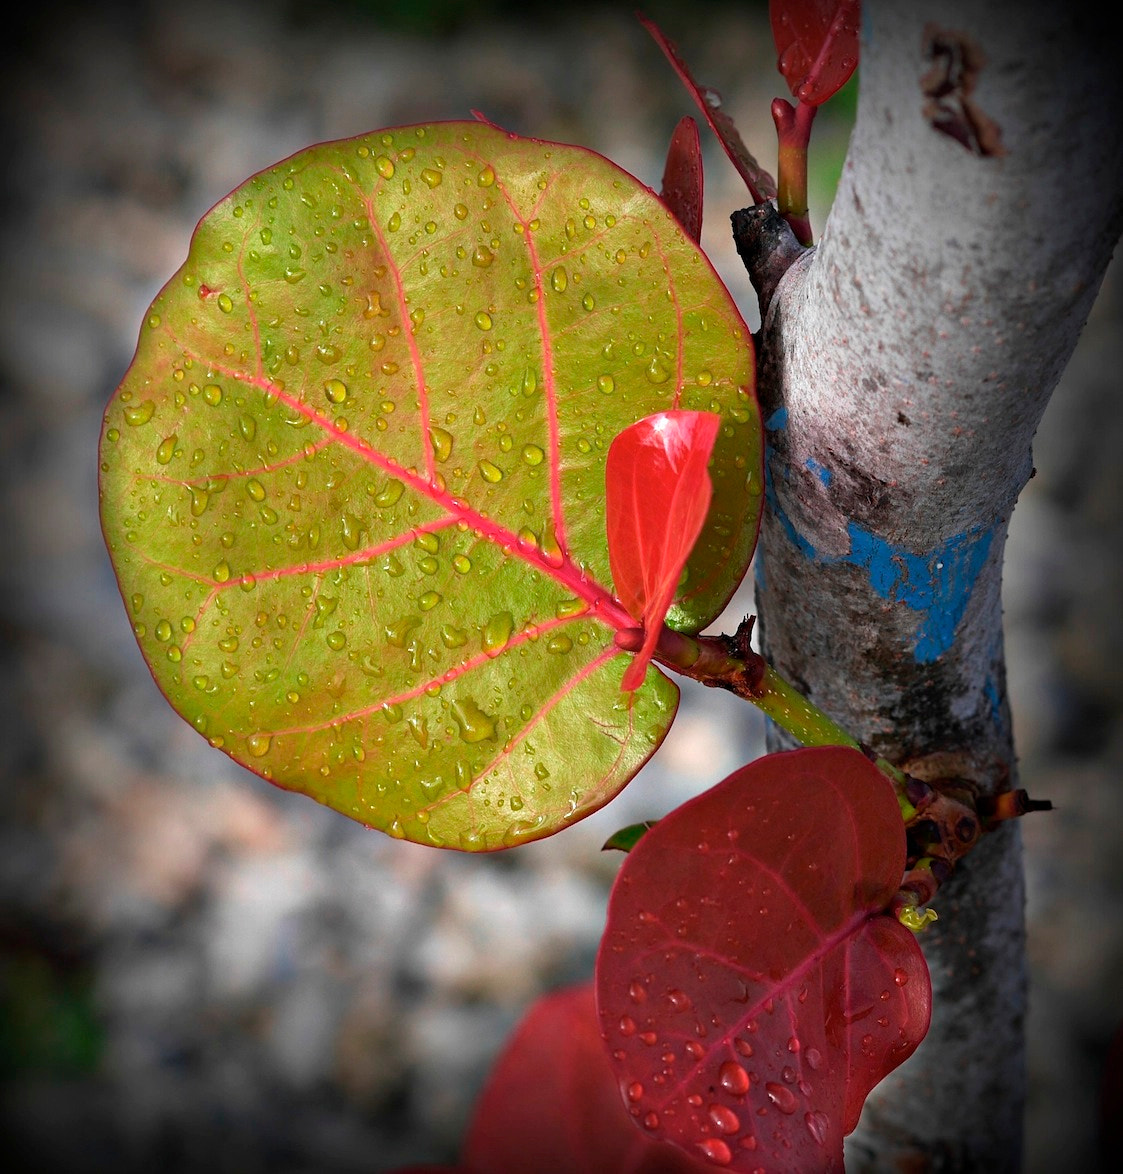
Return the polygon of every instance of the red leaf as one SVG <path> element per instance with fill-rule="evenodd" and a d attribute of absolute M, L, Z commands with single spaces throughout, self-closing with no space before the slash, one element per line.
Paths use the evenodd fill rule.
<path fill-rule="evenodd" d="M 611 442 L 606 465 L 606 511 L 609 561 L 616 594 L 627 613 L 645 628 L 645 643 L 623 676 L 621 688 L 634 691 L 642 682 L 684 567 L 704 523 L 713 493 L 707 467 L 722 419 L 713 413 L 675 410 L 648 416 L 625 429 Z"/>
<path fill-rule="evenodd" d="M 759 759 L 659 821 L 627 856 L 614 887 L 597 965 L 597 999 L 602 1030 L 621 1086 L 637 1093 L 634 1103 L 655 1134 L 737 1170 L 796 1171 L 842 1170 L 842 1136 L 853 1129 L 870 1088 L 914 1051 L 929 1026 L 931 991 L 926 964 L 913 935 L 883 911 L 897 890 L 905 864 L 905 836 L 898 805 L 888 780 L 857 751 L 837 747 L 793 751 Z"/>
<path fill-rule="evenodd" d="M 570 1174 L 604 1171 L 614 1174 L 703 1174 L 711 1167 L 662 1142 L 652 1140 L 637 1129 L 624 1105 L 597 1027 L 592 984 L 583 984 L 543 996 L 531 1008 L 497 1060 L 476 1108 L 463 1152 L 463 1165 L 477 1174 L 526 1174 L 530 1171 Z"/>
<path fill-rule="evenodd" d="M 732 119 L 721 108 L 721 97 L 715 89 L 698 85 L 675 46 L 654 22 L 641 15 L 637 17 L 659 46 L 693 98 L 734 166 L 745 182 L 754 201 L 758 204 L 777 195 L 776 182 L 747 149 Z"/>
<path fill-rule="evenodd" d="M 663 176 L 661 196 L 684 230 L 696 243 L 700 242 L 703 206 L 703 165 L 697 123 L 687 115 L 677 124 L 670 143 Z"/>
<path fill-rule="evenodd" d="M 818 106 L 835 94 L 853 74 L 858 58 L 859 0 L 770 0 L 770 19 L 778 56 L 778 67 L 794 96 L 806 105 Z"/>

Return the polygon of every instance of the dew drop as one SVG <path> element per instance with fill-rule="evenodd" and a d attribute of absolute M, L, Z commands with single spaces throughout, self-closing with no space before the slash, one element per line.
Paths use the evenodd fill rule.
<path fill-rule="evenodd" d="M 229 295 L 223 293 L 218 296 L 217 303 L 220 309 L 224 313 L 230 313 L 233 308 L 233 302 Z"/>
<path fill-rule="evenodd" d="M 430 439 L 436 460 L 441 463 L 447 460 L 451 454 L 453 447 L 453 436 L 445 429 L 434 426 L 429 429 Z"/>
<path fill-rule="evenodd" d="M 790 1115 L 796 1110 L 798 1102 L 795 1094 L 787 1086 L 774 1082 L 766 1082 L 764 1088 L 767 1095 L 774 1105 L 784 1114 Z"/>
<path fill-rule="evenodd" d="M 649 382 L 657 385 L 666 382 L 670 376 L 670 371 L 658 356 L 654 356 L 646 369 L 646 375 Z"/>
<path fill-rule="evenodd" d="M 460 647 L 467 643 L 468 636 L 466 632 L 449 624 L 444 624 L 440 630 L 440 634 L 442 642 L 449 649 Z"/>
<path fill-rule="evenodd" d="M 804 1057 L 809 1067 L 813 1070 L 817 1070 L 821 1067 L 822 1061 L 822 1056 L 818 1049 L 811 1047 L 805 1052 Z"/>
<path fill-rule="evenodd" d="M 213 576 L 216 582 L 223 583 L 229 581 L 231 574 L 231 568 L 225 560 L 220 562 L 214 567 Z"/>
<path fill-rule="evenodd" d="M 207 384 L 203 389 L 202 395 L 205 402 L 211 406 L 216 406 L 221 403 L 222 397 L 222 390 L 220 386 L 216 384 Z"/>
<path fill-rule="evenodd" d="M 177 436 L 173 434 L 161 441 L 156 451 L 156 459 L 159 464 L 166 465 L 170 462 L 174 454 L 177 440 Z"/>
<path fill-rule="evenodd" d="M 483 650 L 492 655 L 497 654 L 507 643 L 510 638 L 514 625 L 513 615 L 508 611 L 504 611 L 496 614 L 489 619 L 482 630 L 482 642 Z"/>
<path fill-rule="evenodd" d="M 545 456 L 543 449 L 536 445 L 529 444 L 523 447 L 522 453 L 524 461 L 529 465 L 534 466 L 541 464 Z"/>
<path fill-rule="evenodd" d="M 247 736 L 247 747 L 250 755 L 256 758 L 264 757 L 270 751 L 272 738 L 270 734 L 258 733 Z"/>
<path fill-rule="evenodd" d="M 334 404 L 341 404 L 346 400 L 348 389 L 346 385 L 341 381 L 337 379 L 328 380 L 324 385 L 325 393 L 329 401 Z"/>
<path fill-rule="evenodd" d="M 462 221 L 466 219 L 469 213 L 467 206 L 462 203 L 457 203 L 454 207 L 454 214 L 457 219 Z"/>
<path fill-rule="evenodd" d="M 658 1128 L 660 1119 L 657 1113 L 653 1112 L 648 1112 L 643 1118 L 643 1124 L 646 1129 L 651 1130 Z"/>
<path fill-rule="evenodd" d="M 329 648 L 334 651 L 340 651 L 346 646 L 346 637 L 343 632 L 337 630 L 328 634 L 326 638 L 326 642 Z"/>
<path fill-rule="evenodd" d="M 894 981 L 897 986 L 900 987 L 907 985 L 909 978 L 908 972 L 901 968 L 896 968 L 894 972 Z"/>
<path fill-rule="evenodd" d="M 568 283 L 568 276 L 564 266 L 559 266 L 553 270 L 551 277 L 551 284 L 555 292 L 562 293 L 567 289 Z"/>
<path fill-rule="evenodd" d="M 430 591 L 421 595 L 418 601 L 418 605 L 422 611 L 430 611 L 442 601 L 442 597 L 438 592 Z"/>
<path fill-rule="evenodd" d="M 698 1144 L 698 1148 L 705 1158 L 716 1165 L 729 1165 L 732 1161 L 732 1153 L 727 1143 L 720 1139 L 714 1138 L 708 1138 Z"/>
<path fill-rule="evenodd" d="M 172 635 L 172 627 L 169 621 L 165 619 L 161 619 L 156 625 L 154 631 L 155 638 L 160 642 L 164 643 L 170 640 Z"/>
<path fill-rule="evenodd" d="M 421 171 L 421 177 L 423 181 L 430 189 L 434 189 L 440 185 L 443 177 L 440 171 L 430 168 L 426 168 Z"/>
<path fill-rule="evenodd" d="M 804 1122 L 812 1138 L 820 1145 L 825 1145 L 829 1130 L 830 1122 L 828 1116 L 821 1111 L 810 1111 L 804 1115 Z"/>
<path fill-rule="evenodd" d="M 735 1112 L 726 1106 L 712 1103 L 708 1108 L 708 1115 L 715 1126 L 723 1133 L 730 1134 L 737 1132 L 741 1125 L 740 1119 Z"/>
<path fill-rule="evenodd" d="M 343 544 L 349 550 L 357 550 L 360 544 L 363 525 L 352 513 L 345 512 L 341 519 L 341 528 Z"/>
<path fill-rule="evenodd" d="M 490 331 L 493 324 L 491 316 L 486 311 L 480 311 L 475 314 L 474 319 L 475 324 L 481 331 Z"/>
<path fill-rule="evenodd" d="M 397 503 L 404 491 L 403 483 L 395 479 L 390 479 L 374 498 L 375 504 L 382 508 L 389 507 Z"/>
<path fill-rule="evenodd" d="M 691 1008 L 693 1004 L 689 996 L 683 991 L 677 988 L 668 990 L 667 995 L 667 999 L 673 1012 L 682 1012 Z"/>
<path fill-rule="evenodd" d="M 608 374 L 603 374 L 598 377 L 597 382 L 598 389 L 605 394 L 610 394 L 613 392 L 615 385 L 613 377 Z"/>
<path fill-rule="evenodd" d="M 641 1082 L 633 1082 L 628 1085 L 626 1092 L 627 1099 L 634 1103 L 642 1099 L 644 1092 L 644 1088 Z"/>
<path fill-rule="evenodd" d="M 572 641 L 567 635 L 559 634 L 551 638 L 547 644 L 547 648 L 550 653 L 557 654 L 564 654 L 570 652 L 573 646 Z"/>
<path fill-rule="evenodd" d="M 592 311 L 595 307 L 595 300 L 592 294 L 586 293 L 582 299 L 583 308 L 587 311 Z"/>
<path fill-rule="evenodd" d="M 635 1034 L 636 1030 L 636 1023 L 629 1015 L 623 1015 L 620 1020 L 618 1025 L 621 1036 L 629 1037 Z"/>
<path fill-rule="evenodd" d="M 463 698 L 451 703 L 450 712 L 457 724 L 461 738 L 465 743 L 473 744 L 488 740 L 494 740 L 496 733 L 495 720 L 480 708 L 472 698 Z"/>
<path fill-rule="evenodd" d="M 375 161 L 375 167 L 378 172 L 383 178 L 388 179 L 392 178 L 395 172 L 395 168 L 393 163 L 386 155 L 379 155 Z"/>
<path fill-rule="evenodd" d="M 723 1089 L 734 1095 L 743 1095 L 748 1092 L 750 1085 L 748 1074 L 742 1066 L 734 1061 L 728 1060 L 722 1063 L 718 1071 L 719 1081 Z"/>
<path fill-rule="evenodd" d="M 477 179 L 477 184 L 482 187 L 487 187 L 491 186 L 495 183 L 496 175 L 494 170 L 490 164 L 484 167 L 478 174 Z"/>
<path fill-rule="evenodd" d="M 472 564 L 469 558 L 461 553 L 452 558 L 452 565 L 455 571 L 460 574 L 466 574 L 471 570 Z"/>
<path fill-rule="evenodd" d="M 503 473 L 501 469 L 492 462 L 486 459 L 482 459 L 478 464 L 479 471 L 485 480 L 494 484 L 500 482 L 503 477 Z"/>
<path fill-rule="evenodd" d="M 151 419 L 155 411 L 155 403 L 151 400 L 145 400 L 138 404 L 126 406 L 124 410 L 125 421 L 129 425 L 135 427 L 145 424 Z"/>
<path fill-rule="evenodd" d="M 494 259 L 494 254 L 491 249 L 486 246 L 481 244 L 476 247 L 472 256 L 472 264 L 477 267 L 485 268 L 491 265 Z"/>

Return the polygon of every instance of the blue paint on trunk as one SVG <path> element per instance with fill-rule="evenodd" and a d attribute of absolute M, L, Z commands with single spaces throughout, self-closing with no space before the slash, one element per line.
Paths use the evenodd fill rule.
<path fill-rule="evenodd" d="M 918 663 L 931 663 L 953 645 L 956 629 L 966 609 L 975 582 L 988 556 L 995 530 L 979 528 L 954 535 L 932 551 L 920 556 L 889 543 L 854 523 L 847 527 L 852 550 L 841 560 L 867 569 L 872 588 L 883 598 L 901 602 L 924 615 L 917 631 L 914 656 Z"/>
<path fill-rule="evenodd" d="M 933 663 L 954 644 L 956 629 L 965 612 L 976 580 L 988 557 L 996 527 L 976 528 L 953 535 L 936 548 L 920 555 L 891 543 L 853 522 L 847 524 L 850 552 L 839 556 L 821 555 L 779 507 L 773 482 L 770 449 L 765 461 L 765 492 L 767 503 L 794 547 L 810 560 L 826 565 L 843 562 L 864 569 L 874 591 L 882 598 L 905 605 L 921 614 L 913 648 L 913 656 L 919 664 Z"/>
<path fill-rule="evenodd" d="M 788 408 L 781 407 L 775 410 L 768 418 L 763 425 L 767 431 L 775 431 L 783 429 L 787 425 L 788 417 Z"/>
<path fill-rule="evenodd" d="M 824 486 L 830 486 L 833 476 L 831 470 L 817 461 L 813 458 L 808 458 L 805 463 L 805 467 L 810 471 L 815 474 Z"/>

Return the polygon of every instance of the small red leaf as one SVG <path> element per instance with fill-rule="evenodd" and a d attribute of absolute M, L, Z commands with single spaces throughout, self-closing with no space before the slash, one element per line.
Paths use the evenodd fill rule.
<path fill-rule="evenodd" d="M 637 17 L 658 45 L 694 99 L 733 165 L 742 177 L 755 203 L 776 197 L 777 191 L 774 179 L 757 161 L 745 145 L 732 119 L 721 108 L 721 96 L 713 88 L 701 86 L 696 82 L 676 47 L 653 21 L 641 15 Z"/>
<path fill-rule="evenodd" d="M 627 1104 L 628 1089 L 619 1089 L 597 1027 L 592 983 L 549 993 L 531 1007 L 500 1055 L 477 1104 L 462 1156 L 463 1168 L 479 1174 L 526 1174 L 530 1171 L 548 1171 L 552 1174 L 586 1174 L 593 1171 L 610 1171 L 614 1174 L 704 1174 L 710 1167 L 666 1143 L 648 1138 L 634 1126 Z"/>
<path fill-rule="evenodd" d="M 684 230 L 696 243 L 700 242 L 702 223 L 704 178 L 701 150 L 697 125 L 691 117 L 685 115 L 676 126 L 669 147 L 663 176 L 661 196 Z"/>
<path fill-rule="evenodd" d="M 850 78 L 858 61 L 859 0 L 769 0 L 770 19 L 778 57 L 778 66 L 794 97 L 808 106 L 818 106 L 835 94 Z"/>
<path fill-rule="evenodd" d="M 913 935 L 883 911 L 897 890 L 905 863 L 905 834 L 894 792 L 885 777 L 857 751 L 837 747 L 800 750 L 761 758 L 659 821 L 628 854 L 613 890 L 597 966 L 597 997 L 601 1026 L 621 1087 L 642 1090 L 634 1102 L 657 1135 L 736 1170 L 842 1170 L 842 1136 L 854 1128 L 869 1089 L 913 1052 L 929 1027 L 931 991 L 926 964 Z"/>
<path fill-rule="evenodd" d="M 711 500 L 712 486 L 706 469 L 722 421 L 712 413 L 675 410 L 648 416 L 622 431 L 610 445 L 606 467 L 606 508 L 609 561 L 617 598 L 629 615 L 645 628 L 645 642 L 623 677 L 622 689 L 634 690 L 641 684 L 687 560 L 703 526 Z"/>

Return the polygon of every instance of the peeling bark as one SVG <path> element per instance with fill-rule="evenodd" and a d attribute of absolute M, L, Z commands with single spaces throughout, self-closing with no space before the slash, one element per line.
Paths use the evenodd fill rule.
<path fill-rule="evenodd" d="M 863 19 L 861 96 L 847 164 L 820 246 L 795 258 L 745 257 L 767 310 L 761 333 L 760 388 L 769 441 L 766 513 L 756 567 L 762 650 L 782 674 L 878 752 L 897 762 L 941 750 L 964 756 L 986 790 L 1012 787 L 1015 763 L 1006 695 L 1000 596 L 1003 549 L 1012 508 L 1031 472 L 1031 439 L 1088 314 L 1123 222 L 1120 74 L 1108 31 L 1072 4 L 943 0 L 902 6 L 889 0 L 866 0 Z M 941 920 L 923 938 L 936 989 L 933 1028 L 917 1055 L 875 1091 L 847 1151 L 849 1171 L 1019 1170 L 1024 1096 L 1025 960 L 1020 838 L 1012 827 L 987 838 L 936 897 Z M 941 46 L 969 46 L 970 77 L 944 94 L 934 78 L 933 29 Z M 955 82 L 956 61 L 938 61 Z"/>

